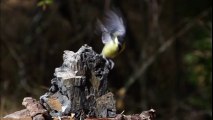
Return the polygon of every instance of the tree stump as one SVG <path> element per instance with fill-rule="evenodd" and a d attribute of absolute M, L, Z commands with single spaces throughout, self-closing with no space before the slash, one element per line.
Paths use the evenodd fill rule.
<path fill-rule="evenodd" d="M 48 92 L 41 96 L 40 100 L 42 104 L 49 112 L 51 116 L 58 116 L 69 115 L 72 113 L 74 113 L 76 117 L 84 116 L 86 115 L 90 117 L 100 117 L 98 118 L 105 117 L 103 118 L 110 117 L 115 117 L 116 113 L 115 100 L 112 93 L 107 91 L 107 77 L 110 70 L 110 66 L 105 58 L 93 51 L 91 47 L 84 45 L 75 53 L 71 51 L 64 51 L 63 62 L 62 66 L 55 69 L 54 77 L 51 81 L 51 87 Z"/>

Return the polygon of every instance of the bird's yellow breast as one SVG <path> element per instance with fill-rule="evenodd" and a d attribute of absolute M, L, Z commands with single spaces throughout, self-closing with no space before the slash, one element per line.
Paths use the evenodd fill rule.
<path fill-rule="evenodd" d="M 102 51 L 102 55 L 106 57 L 107 58 L 114 58 L 119 52 L 118 43 L 114 42 L 116 41 L 111 41 L 108 43 L 106 43 Z"/>

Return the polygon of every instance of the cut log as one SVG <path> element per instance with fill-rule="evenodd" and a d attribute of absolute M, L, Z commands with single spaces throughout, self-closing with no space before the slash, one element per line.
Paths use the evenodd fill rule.
<path fill-rule="evenodd" d="M 105 58 L 93 51 L 91 47 L 84 45 L 75 53 L 71 51 L 64 51 L 63 62 L 62 66 L 55 69 L 55 78 L 52 79 L 51 84 L 51 88 L 47 93 L 40 97 L 41 102 L 49 112 L 50 112 L 51 116 L 58 116 L 69 115 L 74 112 L 76 117 L 88 116 L 93 117 L 115 117 L 116 113 L 115 101 L 114 97 L 112 93 L 108 93 L 107 88 L 108 75 L 110 70 L 110 66 Z"/>

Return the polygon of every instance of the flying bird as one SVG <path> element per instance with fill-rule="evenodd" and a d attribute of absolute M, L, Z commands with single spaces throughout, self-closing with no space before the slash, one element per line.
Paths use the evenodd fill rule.
<path fill-rule="evenodd" d="M 121 16 L 121 14 L 117 11 L 108 10 L 107 12 L 106 10 L 105 16 L 103 20 L 103 21 L 98 20 L 98 26 L 101 33 L 102 34 L 101 39 L 104 45 L 103 49 L 101 54 L 106 58 L 114 58 L 124 50 L 125 46 L 125 42 L 123 38 L 124 38 L 126 31 L 123 19 Z"/>

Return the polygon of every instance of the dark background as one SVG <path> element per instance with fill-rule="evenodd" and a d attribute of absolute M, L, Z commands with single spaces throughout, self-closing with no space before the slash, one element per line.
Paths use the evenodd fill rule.
<path fill-rule="evenodd" d="M 99 35 L 95 34 L 95 21 L 103 14 L 104 10 L 113 7 L 120 9 L 124 17 L 127 28 L 127 34 L 125 38 L 127 42 L 126 48 L 118 57 L 114 59 L 115 65 L 109 76 L 109 89 L 116 94 L 118 114 L 124 110 L 124 114 L 128 114 L 139 113 L 144 110 L 152 108 L 156 110 L 158 120 L 175 120 L 179 119 L 186 120 L 207 120 L 212 119 L 212 51 L 212 0 L 110 0 L 43 0 L 39 1 L 35 0 L 1 0 L 0 8 L 1 12 L 1 76 L 0 90 L 1 100 L 0 111 L 1 117 L 9 113 L 22 109 L 21 103 L 24 97 L 31 96 L 37 99 L 47 91 L 50 85 L 50 81 L 53 77 L 54 69 L 62 65 L 62 56 L 64 50 L 71 50 L 76 52 L 83 44 L 87 44 L 93 47 L 96 52 L 100 53 L 103 46 Z"/>

